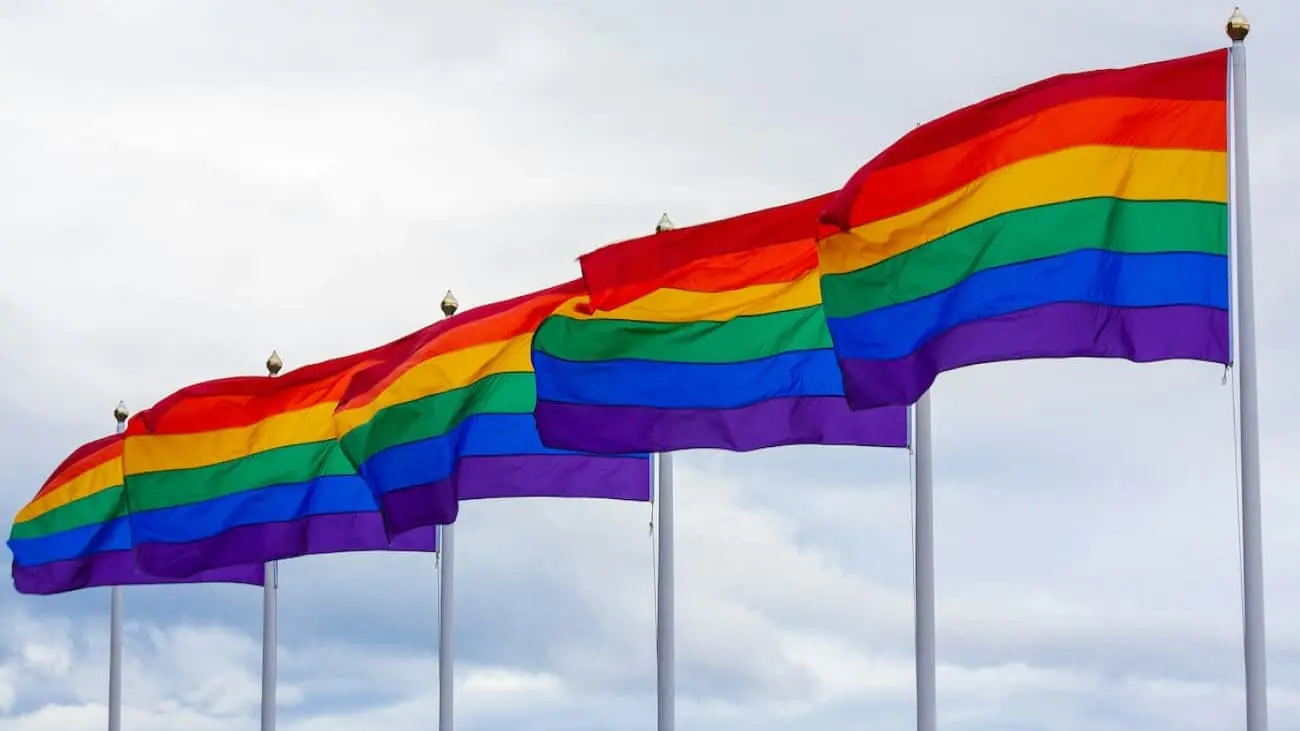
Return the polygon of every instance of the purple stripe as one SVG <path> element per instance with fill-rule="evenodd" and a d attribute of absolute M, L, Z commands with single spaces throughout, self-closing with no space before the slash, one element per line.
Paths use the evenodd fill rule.
<path fill-rule="evenodd" d="M 206 539 L 185 543 L 144 543 L 135 548 L 140 568 L 156 576 L 187 576 L 196 572 L 224 566 L 261 563 L 309 555 L 365 551 L 413 551 L 426 552 L 435 550 L 435 534 L 432 528 L 410 533 L 403 531 L 390 543 L 379 512 L 319 515 L 293 521 L 240 526 Z"/>
<path fill-rule="evenodd" d="M 95 587 L 141 585 L 212 583 L 235 583 L 259 586 L 263 584 L 264 570 L 262 565 L 238 566 L 206 572 L 183 578 L 165 578 L 138 572 L 131 551 L 114 551 L 99 554 L 83 559 L 54 562 L 32 567 L 24 567 L 14 564 L 12 575 L 18 593 L 48 595 Z"/>
<path fill-rule="evenodd" d="M 542 441 L 549 447 L 600 453 L 623 453 L 637 451 L 663 452 L 702 448 L 743 452 L 778 446 L 800 444 L 906 447 L 908 442 L 908 422 L 905 408 L 886 408 L 864 413 L 850 411 L 846 400 L 838 396 L 775 399 L 736 409 L 673 409 L 633 406 L 605 406 L 539 401 L 534 411 Z"/>
<path fill-rule="evenodd" d="M 1230 319 L 1226 310 L 1192 306 L 1178 306 L 1132 309 L 1077 303 L 1059 303 L 966 324 L 941 333 L 910 356 L 889 360 L 844 359 L 840 362 L 850 405 L 856 409 L 872 409 L 888 404 L 912 404 L 932 385 L 939 373 L 975 364 L 1026 359 L 1083 357 L 1124 359 L 1140 363 L 1170 360 L 1193 360 L 1227 364 L 1230 354 Z"/>
<path fill-rule="evenodd" d="M 651 496 L 650 460 L 646 457 L 609 458 L 578 455 L 530 455 L 503 457 L 468 457 L 461 460 L 455 475 L 446 479 L 382 494 L 380 498 L 381 511 L 385 514 L 390 532 L 396 534 L 455 521 L 458 509 L 456 495 L 465 500 L 530 497 L 617 499 L 647 502 Z"/>

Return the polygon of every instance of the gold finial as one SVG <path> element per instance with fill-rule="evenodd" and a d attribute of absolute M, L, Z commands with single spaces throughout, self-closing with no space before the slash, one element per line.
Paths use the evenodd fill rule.
<path fill-rule="evenodd" d="M 277 351 L 273 350 L 269 357 L 267 359 L 265 364 L 267 371 L 270 376 L 276 376 L 282 370 L 284 363 Z"/>
<path fill-rule="evenodd" d="M 130 413 L 125 404 L 124 401 L 119 401 L 119 404 L 115 408 L 113 414 L 117 423 L 119 426 L 124 425 L 129 417 Z"/>
<path fill-rule="evenodd" d="M 676 227 L 669 217 L 666 211 L 661 217 L 655 228 L 655 233 L 659 233 L 674 230 Z"/>
<path fill-rule="evenodd" d="M 1239 7 L 1234 7 L 1234 11 L 1228 20 L 1226 26 L 1226 32 L 1229 37 L 1234 43 L 1244 41 L 1250 30 L 1250 24 L 1246 17 L 1242 14 Z"/>
<path fill-rule="evenodd" d="M 440 307 L 445 317 L 452 317 L 457 311 L 460 304 L 449 289 L 440 303 Z"/>

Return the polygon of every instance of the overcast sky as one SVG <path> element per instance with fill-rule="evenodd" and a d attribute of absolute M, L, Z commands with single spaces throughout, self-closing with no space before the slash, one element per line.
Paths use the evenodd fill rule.
<path fill-rule="evenodd" d="M 13 515 L 69 450 L 110 430 L 118 399 L 137 409 L 193 381 L 258 371 L 273 347 L 293 366 L 379 344 L 430 322 L 448 287 L 468 307 L 573 278 L 580 252 L 650 230 L 664 210 L 683 225 L 827 192 L 915 123 L 1053 73 L 1155 60 L 1219 47 L 1231 4 L 1206 0 L 924 0 L 895 4 L 825 0 L 432 1 L 428 0 L 9 0 L 0 6 L 0 514 Z M 1221 731 L 1244 720 L 1232 398 L 1221 367 L 1071 361 L 984 366 L 942 376 L 934 389 L 940 727 L 973 731 Z M 678 706 L 681 731 L 895 731 L 914 725 L 908 456 L 879 449 L 792 448 L 755 454 L 687 453 L 678 458 Z M 653 577 L 648 505 L 505 500 L 465 506 L 458 529 L 457 721 L 460 731 L 654 729 Z M 1297 187 L 1300 183 L 1299 5 L 1261 0 L 1243 8 L 1253 22 L 1251 83 L 1272 729 L 1300 730 L 1300 535 L 1297 360 Z M 434 729 L 437 720 L 434 557 L 372 554 L 297 560 L 281 566 L 281 730 Z M 127 589 L 126 720 L 127 731 L 224 731 L 257 727 L 260 591 L 244 586 Z M 108 590 L 30 598 L 0 589 L 0 725 L 8 731 L 100 731 L 105 721 Z"/>

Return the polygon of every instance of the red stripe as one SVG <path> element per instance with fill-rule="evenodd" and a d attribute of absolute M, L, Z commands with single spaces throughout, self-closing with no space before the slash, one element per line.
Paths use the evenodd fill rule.
<path fill-rule="evenodd" d="M 33 501 L 55 490 L 79 476 L 114 459 L 121 458 L 123 435 L 114 434 L 97 439 L 78 448 L 56 467 L 33 499 Z"/>
<path fill-rule="evenodd" d="M 521 334 L 535 331 L 543 319 L 548 316 L 563 302 L 584 292 L 581 280 L 575 280 L 504 301 L 475 308 L 429 326 L 403 339 L 403 347 L 385 351 L 388 357 L 355 375 L 340 401 L 340 409 L 361 406 L 368 403 L 410 368 L 435 356 L 489 343 L 504 341 Z"/>
<path fill-rule="evenodd" d="M 294 369 L 274 378 L 266 376 L 242 376 L 203 382 L 180 389 L 132 418 L 126 433 L 130 436 L 149 434 L 188 434 L 250 426 L 276 415 L 322 404 L 368 398 L 415 363 L 441 353 L 453 351 L 535 330 L 544 314 L 529 313 L 526 305 L 559 296 L 565 298 L 583 293 L 580 281 L 572 281 L 543 291 L 472 309 L 374 349 Z"/>
<path fill-rule="evenodd" d="M 191 434 L 230 428 L 247 427 L 276 415 L 325 403 L 338 401 L 346 387 L 348 376 L 384 359 L 390 350 L 400 350 L 411 335 L 391 343 L 365 351 L 297 368 L 273 378 L 268 376 L 239 376 L 203 382 L 180 389 L 132 418 L 127 429 L 127 435 L 158 434 Z"/>
<path fill-rule="evenodd" d="M 822 230 L 817 219 L 834 194 L 824 195 L 721 220 L 651 235 L 607 246 L 582 256 L 580 261 L 592 308 L 609 311 L 664 287 L 677 286 L 686 269 L 707 259 L 741 254 L 765 247 L 814 240 Z M 727 290 L 773 282 L 763 279 L 764 268 L 755 268 L 752 280 L 748 269 L 729 272 Z M 706 287 L 703 291 L 723 291 L 720 287 L 706 285 L 697 274 L 697 286 Z M 733 261 L 743 262 L 744 256 Z"/>
<path fill-rule="evenodd" d="M 1098 70 L 1055 76 L 968 106 L 919 127 L 879 154 L 856 173 L 828 206 L 822 220 L 839 229 L 847 229 L 859 222 L 854 210 L 866 178 L 873 173 L 917 159 L 960 144 L 1052 107 L 1090 98 L 1121 97 L 1167 100 L 1227 101 L 1227 49 L 1217 49 L 1202 54 L 1125 68 Z"/>
<path fill-rule="evenodd" d="M 1005 167 L 1070 148 L 1085 146 L 1111 146 L 1147 149 L 1225 151 L 1227 144 L 1227 105 L 1222 102 L 1102 98 L 1074 102 L 1028 116 L 996 130 L 925 157 L 874 171 L 860 180 L 848 219 L 852 226 L 883 220 L 929 204 Z"/>

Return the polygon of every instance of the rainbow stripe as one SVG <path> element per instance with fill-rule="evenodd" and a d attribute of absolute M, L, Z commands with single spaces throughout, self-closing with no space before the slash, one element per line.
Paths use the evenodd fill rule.
<path fill-rule="evenodd" d="M 1229 362 L 1227 50 L 1218 51 L 1136 67 L 1059 76 L 984 101 L 917 128 L 860 169 L 829 205 L 822 220 L 837 230 L 820 240 L 821 287 L 831 335 L 854 409 L 915 402 L 941 372 L 973 364 L 1028 358 L 1103 357 L 1142 362 L 1182 359 Z"/>
<path fill-rule="evenodd" d="M 454 519 L 458 500 L 512 497 L 564 497 L 645 500 L 650 499 L 650 461 L 644 453 L 601 456 L 543 446 L 535 424 L 536 382 L 529 356 L 533 334 L 544 317 L 583 291 L 579 283 L 573 282 L 503 302 L 471 310 L 430 326 L 390 348 L 390 358 L 356 377 L 333 418 L 344 452 L 375 491 L 393 533 Z"/>
<path fill-rule="evenodd" d="M 624 242 L 588 254 L 580 259 L 590 299 L 572 299 L 544 321 L 535 339 L 533 357 L 538 383 L 537 424 L 545 444 L 597 452 L 660 451 L 705 448 L 746 451 L 791 444 L 831 444 L 897 447 L 907 446 L 907 415 L 902 407 L 852 413 L 847 404 L 819 296 L 815 234 L 828 196 Z"/>
<path fill-rule="evenodd" d="M 434 551 L 433 528 L 389 540 L 373 493 L 342 452 L 334 433 L 333 412 L 353 376 L 378 362 L 384 353 L 375 350 L 300 368 L 277 377 L 236 377 L 189 386 L 132 418 L 127 428 L 123 454 L 126 496 L 137 558 L 142 569 L 161 576 L 182 576 L 210 568 L 327 553 L 378 550 Z"/>
<path fill-rule="evenodd" d="M 123 436 L 113 434 L 81 446 L 59 465 L 34 497 L 15 517 L 8 544 L 14 557 L 12 573 L 16 589 L 23 594 L 53 594 L 101 586 L 176 583 L 222 582 L 261 585 L 264 577 L 262 565 L 232 567 L 180 578 L 164 578 L 137 571 L 132 551 L 132 536 L 128 520 L 123 484 L 122 454 Z"/>

